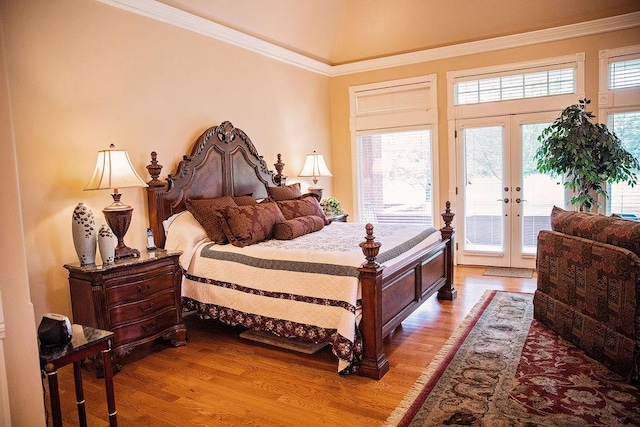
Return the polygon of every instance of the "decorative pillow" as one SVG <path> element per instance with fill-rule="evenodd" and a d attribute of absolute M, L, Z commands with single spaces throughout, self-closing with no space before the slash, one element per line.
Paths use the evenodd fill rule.
<path fill-rule="evenodd" d="M 320 217 L 313 215 L 304 216 L 284 221 L 275 225 L 274 234 L 274 239 L 285 240 L 290 240 L 300 236 L 321 230 L 324 226 L 324 222 Z"/>
<path fill-rule="evenodd" d="M 618 218 L 591 213 L 572 211 L 566 211 L 560 208 L 554 206 L 551 215 L 551 226 L 553 231 L 580 237 L 624 248 L 629 250 L 640 256 L 640 222 L 636 222 Z"/>
<path fill-rule="evenodd" d="M 239 196 L 233 197 L 233 199 L 237 206 L 241 206 L 254 205 L 258 203 L 258 201 L 251 196 L 250 195 L 246 195 L 244 196 Z"/>
<path fill-rule="evenodd" d="M 262 203 L 253 205 L 229 207 L 222 211 L 217 212 L 227 239 L 235 246 L 242 247 L 257 243 L 272 238 L 275 225 L 286 220 L 275 202 L 270 203 Z"/>
<path fill-rule="evenodd" d="M 267 189 L 269 197 L 274 201 L 290 200 L 302 197 L 302 195 L 300 187 L 300 183 L 295 183 L 287 186 L 269 187 Z"/>
<path fill-rule="evenodd" d="M 232 197 L 225 196 L 223 197 L 208 199 L 187 199 L 186 204 L 187 209 L 204 228 L 209 238 L 214 242 L 218 244 L 226 244 L 228 241 L 216 212 L 225 208 L 237 206 Z"/>
<path fill-rule="evenodd" d="M 312 215 L 318 216 L 322 219 L 325 225 L 329 225 L 330 223 L 318 201 L 315 197 L 307 196 L 299 199 L 293 200 L 280 201 L 276 202 L 285 218 L 287 220 L 303 216 Z"/>

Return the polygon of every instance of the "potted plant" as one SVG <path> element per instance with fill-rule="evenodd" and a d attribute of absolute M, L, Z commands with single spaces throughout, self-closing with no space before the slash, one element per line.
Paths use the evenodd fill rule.
<path fill-rule="evenodd" d="M 320 203 L 326 215 L 341 215 L 343 212 L 339 202 L 336 198 L 332 197 L 328 197 L 323 199 Z"/>
<path fill-rule="evenodd" d="M 566 176 L 564 186 L 575 193 L 569 202 L 581 211 L 590 211 L 593 206 L 601 206 L 595 195 L 601 195 L 607 199 L 606 183 L 626 182 L 633 187 L 637 182 L 636 172 L 640 167 L 638 159 L 624 149 L 618 137 L 603 124 L 590 122 L 595 116 L 585 109 L 591 100 L 585 99 L 564 109 L 560 115 L 550 126 L 543 130 L 538 139 L 541 144 L 536 153 L 537 167 L 538 171 L 558 176 Z"/>

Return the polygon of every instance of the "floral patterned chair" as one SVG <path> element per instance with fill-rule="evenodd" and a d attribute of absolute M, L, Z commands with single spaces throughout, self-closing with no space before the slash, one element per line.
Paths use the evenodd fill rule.
<path fill-rule="evenodd" d="M 537 289 L 534 296 L 534 317 L 539 321 L 604 365 L 631 381 L 638 382 L 640 363 L 640 223 L 623 219 L 581 212 L 571 212 L 554 207 L 551 216 L 552 231 L 541 231 L 538 236 L 537 257 Z"/>

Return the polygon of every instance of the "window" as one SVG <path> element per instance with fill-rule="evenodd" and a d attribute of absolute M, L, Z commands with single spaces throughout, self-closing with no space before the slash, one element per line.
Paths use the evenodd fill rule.
<path fill-rule="evenodd" d="M 435 151 L 437 136 L 436 75 L 371 84 L 350 88 L 351 106 L 352 140 L 356 172 L 354 178 L 356 217 L 358 221 L 373 222 L 417 223 L 434 226 L 434 208 L 437 204 L 437 195 L 432 190 L 437 187 L 434 182 L 437 173 L 433 159 L 437 158 Z"/>
<path fill-rule="evenodd" d="M 640 159 L 640 45 L 600 51 L 600 73 L 599 116 L 606 120 L 607 125 L 621 140 L 625 149 Z M 634 214 L 640 216 L 640 186 L 631 187 L 625 183 L 614 183 L 609 186 L 609 197 L 606 201 L 606 214 L 617 213 Z"/>
<path fill-rule="evenodd" d="M 539 97 L 553 95 L 570 94 L 575 93 L 576 83 L 575 68 L 561 68 L 563 69 L 540 71 L 457 82 L 454 86 L 456 105 L 470 104 Z"/>
<path fill-rule="evenodd" d="M 361 135 L 357 136 L 358 182 L 358 204 L 361 220 L 367 222 L 419 223 L 432 226 L 433 218 L 431 134 L 430 129 L 418 129 Z"/>

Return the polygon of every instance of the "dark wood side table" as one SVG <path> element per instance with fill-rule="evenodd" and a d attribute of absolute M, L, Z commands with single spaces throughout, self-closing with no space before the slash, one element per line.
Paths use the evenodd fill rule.
<path fill-rule="evenodd" d="M 182 269 L 179 264 L 180 251 L 167 251 L 159 249 L 151 252 L 143 253 L 137 258 L 124 258 L 112 264 L 92 265 L 68 264 L 64 266 L 69 272 L 69 282 L 74 322 L 93 327 L 114 332 L 112 355 L 115 373 L 121 369 L 121 358 L 132 351 L 135 347 L 161 337 L 168 340 L 175 346 L 186 345 L 186 328 L 182 321 L 181 288 Z M 96 360 L 97 375 L 102 376 L 100 362 Z"/>
<path fill-rule="evenodd" d="M 66 345 L 46 348 L 40 347 L 40 363 L 48 378 L 53 423 L 54 427 L 62 426 L 62 419 L 57 374 L 58 369 L 73 362 L 74 378 L 79 421 L 80 426 L 87 426 L 86 413 L 81 371 L 81 362 L 88 358 L 98 354 L 102 356 L 107 403 L 109 422 L 111 427 L 117 426 L 117 416 L 113 384 L 113 373 L 110 354 L 111 344 L 114 333 L 81 325 L 72 324 L 72 341 Z"/>
<path fill-rule="evenodd" d="M 347 222 L 347 218 L 349 214 L 341 214 L 339 215 L 328 215 L 327 218 L 330 222 Z"/>

